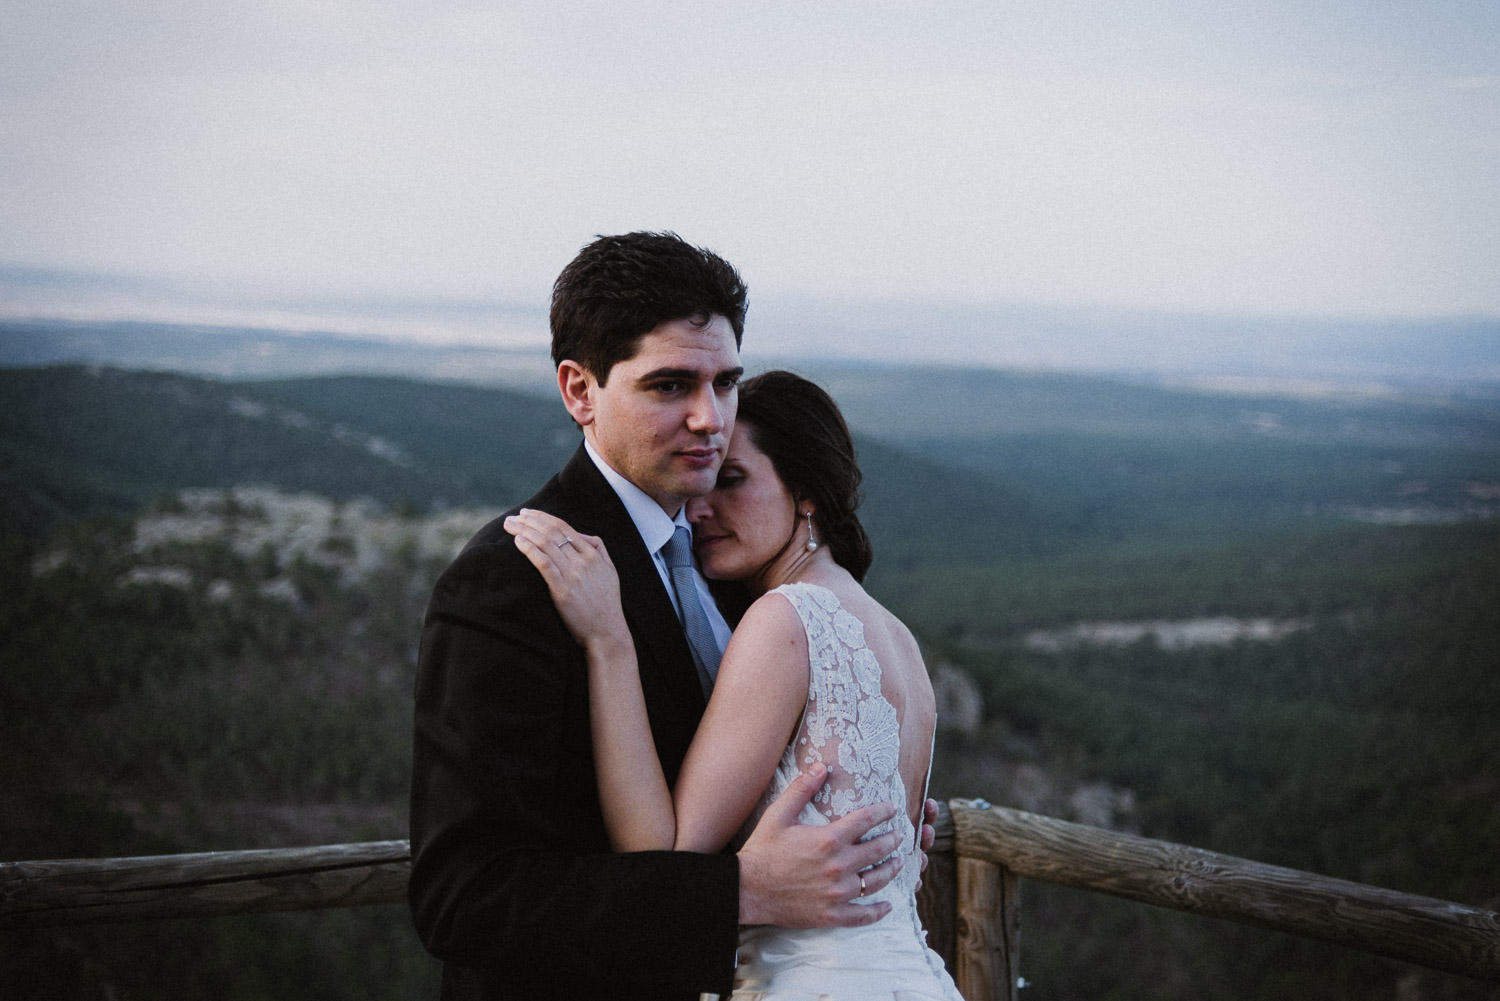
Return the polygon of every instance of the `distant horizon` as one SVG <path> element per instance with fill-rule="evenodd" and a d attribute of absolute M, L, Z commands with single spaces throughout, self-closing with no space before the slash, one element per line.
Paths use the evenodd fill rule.
<path fill-rule="evenodd" d="M 329 284 L 280 280 L 273 282 L 206 274 L 95 267 L 60 267 L 18 260 L 0 260 L 0 318 L 24 318 L 7 298 L 28 286 L 85 286 L 91 283 L 141 292 L 148 288 L 171 289 L 178 297 L 218 300 L 218 309 L 243 308 L 301 308 L 342 306 L 376 306 L 422 310 L 488 310 L 547 313 L 550 286 L 521 291 L 497 281 L 495 293 L 434 289 L 427 293 L 411 288 L 395 290 L 376 283 Z M 747 278 L 752 308 L 765 298 L 783 301 L 805 300 L 825 303 L 927 305 L 1054 311 L 1061 314 L 1091 314 L 1121 317 L 1146 316 L 1238 320 L 1257 319 L 1319 323 L 1411 323 L 1455 321 L 1500 322 L 1500 309 L 1405 310 L 1265 309 L 1137 304 L 1090 299 L 1054 300 L 930 292 L 895 291 L 884 294 L 759 284 Z M 140 318 L 123 315 L 96 317 L 101 320 Z M 65 318 L 38 314 L 37 319 Z M 174 305 L 164 300 L 158 306 Z"/>
<path fill-rule="evenodd" d="M 1413 385 L 1489 386 L 1500 383 L 1500 319 L 1482 316 L 1382 317 L 1281 316 L 891 297 L 882 299 L 754 291 L 744 350 L 749 363 L 965 367 L 1153 379 L 1232 391 L 1368 392 Z M 10 326 L 77 327 L 81 334 L 64 348 L 60 334 L 34 356 L 0 347 L 0 364 L 19 356 L 108 363 L 124 357 L 143 364 L 163 347 L 101 343 L 84 336 L 91 327 L 163 327 L 165 337 L 213 331 L 225 336 L 222 344 L 179 342 L 164 358 L 213 353 L 217 372 L 249 370 L 294 373 L 301 357 L 325 374 L 384 345 L 409 360 L 443 378 L 459 376 L 483 354 L 508 352 L 526 360 L 500 367 L 527 371 L 526 384 L 544 383 L 549 344 L 546 303 L 511 300 L 342 295 L 273 296 L 268 289 L 97 271 L 89 273 L 0 264 L 0 321 Z M 267 361 L 230 359 L 251 349 L 231 344 L 235 334 L 284 337 L 280 346 L 258 345 Z"/>

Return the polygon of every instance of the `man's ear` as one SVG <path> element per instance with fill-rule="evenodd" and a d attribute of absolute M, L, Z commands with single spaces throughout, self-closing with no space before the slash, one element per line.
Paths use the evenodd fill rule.
<path fill-rule="evenodd" d="M 564 405 L 575 422 L 582 427 L 592 423 L 594 418 L 593 380 L 580 364 L 571 360 L 564 360 L 559 363 L 557 372 L 558 386 Z"/>

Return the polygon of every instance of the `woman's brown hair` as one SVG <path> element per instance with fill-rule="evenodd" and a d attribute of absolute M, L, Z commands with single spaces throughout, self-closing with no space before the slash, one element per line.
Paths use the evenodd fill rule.
<path fill-rule="evenodd" d="M 859 489 L 862 479 L 848 427 L 836 403 L 820 386 L 793 373 L 774 369 L 741 382 L 736 423 L 746 428 L 755 446 L 769 458 L 777 475 L 795 499 L 812 503 L 819 544 L 828 547 L 835 561 L 861 582 L 873 561 L 872 546 L 856 514 L 861 499 Z"/>

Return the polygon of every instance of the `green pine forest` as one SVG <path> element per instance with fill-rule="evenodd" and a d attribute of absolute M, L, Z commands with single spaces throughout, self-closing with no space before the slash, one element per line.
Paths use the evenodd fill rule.
<path fill-rule="evenodd" d="M 1078 376 L 827 365 L 807 369 L 845 403 L 865 471 L 865 518 L 877 551 L 869 588 L 913 628 L 956 708 L 940 735 L 933 795 L 973 797 L 1347 879 L 1500 910 L 1500 473 L 1500 401 L 1432 390 L 1375 396 L 1252 397 Z M 0 370 L 0 860 L 115 856 L 405 838 L 410 704 L 420 617 L 433 579 L 472 529 L 537 486 L 570 455 L 578 436 L 556 401 L 512 389 L 378 376 L 235 381 L 152 371 L 60 366 Z M 0 933 L 0 998 L 381 999 L 435 997 L 437 974 L 398 906 L 337 911 Z M 1021 965 L 1028 999 L 1500 999 L 1499 987 L 1288 937 L 1025 881 Z M 1194 623 L 1220 629 L 1217 639 L 1192 639 Z"/>

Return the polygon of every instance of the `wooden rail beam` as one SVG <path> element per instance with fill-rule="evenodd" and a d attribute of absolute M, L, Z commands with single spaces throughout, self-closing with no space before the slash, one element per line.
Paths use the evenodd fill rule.
<path fill-rule="evenodd" d="M 1190 847 L 1077 824 L 1015 810 L 955 800 L 951 804 L 958 857 L 986 860 L 1007 867 L 1021 876 L 1174 909 L 1292 933 L 1483 980 L 1500 982 L 1500 913 L 1251 861 Z"/>
<path fill-rule="evenodd" d="M 235 851 L 95 860 L 30 861 L 0 863 L 0 929 L 301 910 L 398 902 L 404 900 L 411 853 L 405 840 L 301 848 Z"/>

